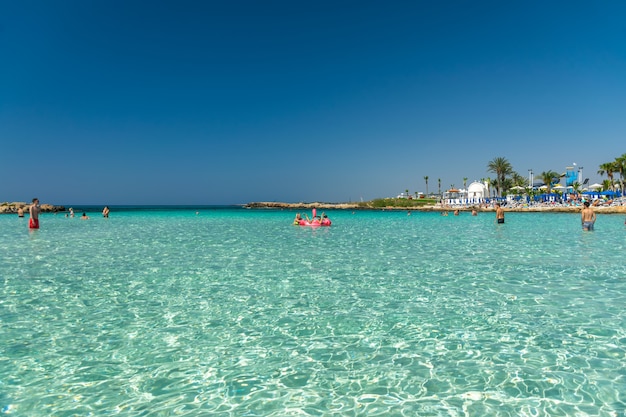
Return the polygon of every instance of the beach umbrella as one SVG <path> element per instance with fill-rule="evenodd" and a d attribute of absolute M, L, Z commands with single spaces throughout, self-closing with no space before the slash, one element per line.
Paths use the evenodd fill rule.
<path fill-rule="evenodd" d="M 557 186 L 552 187 L 552 189 L 557 190 L 564 190 L 567 188 L 561 185 L 557 185 Z"/>
<path fill-rule="evenodd" d="M 597 183 L 595 183 L 591 185 L 587 188 L 591 189 L 595 189 L 602 188 L 602 185 Z"/>

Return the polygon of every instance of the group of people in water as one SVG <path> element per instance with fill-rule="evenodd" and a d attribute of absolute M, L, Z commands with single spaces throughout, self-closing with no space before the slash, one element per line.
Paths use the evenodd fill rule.
<path fill-rule="evenodd" d="M 41 211 L 40 203 L 38 198 L 33 198 L 28 210 L 29 214 L 29 229 L 39 229 L 39 215 Z M 104 218 L 108 218 L 110 210 L 106 205 L 103 210 L 102 214 Z M 75 217 L 75 214 L 73 208 L 69 208 L 69 213 L 65 213 L 65 217 Z M 20 207 L 18 210 L 18 217 L 24 217 L 24 210 Z M 89 219 L 89 217 L 84 211 L 80 219 L 85 220 Z"/>
<path fill-rule="evenodd" d="M 478 214 L 478 212 L 474 207 L 471 212 L 472 216 L 477 216 Z M 453 212 L 454 216 L 459 216 L 460 212 L 460 210 L 456 209 Z M 448 211 L 442 211 L 441 214 L 443 216 L 448 216 Z M 410 211 L 409 214 L 410 216 Z"/>
<path fill-rule="evenodd" d="M 71 217 L 71 218 L 75 217 L 75 214 L 73 208 L 70 208 L 69 211 L 69 215 L 65 213 L 65 217 Z M 82 220 L 88 220 L 89 218 L 89 216 L 85 213 L 84 211 L 80 218 Z M 103 212 L 103 217 L 108 218 L 108 207 L 105 207 L 104 211 Z M 105 213 L 106 210 L 106 215 Z"/>
<path fill-rule="evenodd" d="M 306 216 L 303 218 L 300 213 L 296 213 L 293 224 L 301 226 L 331 226 L 331 221 L 323 211 L 321 216 L 317 216 L 314 208 L 312 215 L 312 218 L 309 218 L 307 214 L 303 215 Z"/>
<path fill-rule="evenodd" d="M 317 216 L 314 208 L 310 219 L 306 213 L 304 219 L 300 213 L 296 213 L 293 223 L 294 225 L 305 226 L 331 226 L 331 221 L 323 211 L 321 216 Z M 594 230 L 594 226 L 596 219 L 596 214 L 590 206 L 590 202 L 586 201 L 581 212 L 581 221 L 583 230 L 590 231 Z M 505 216 L 504 214 L 504 210 L 500 204 L 496 202 L 495 206 L 496 222 L 503 225 Z M 477 216 L 478 212 L 474 207 L 471 212 L 472 216 Z M 458 209 L 453 211 L 455 216 L 459 216 L 459 211 Z M 447 211 L 440 213 L 444 216 L 448 215 Z M 410 211 L 408 213 L 410 216 Z"/>
<path fill-rule="evenodd" d="M 292 224 L 302 226 L 331 226 L 331 221 L 323 211 L 320 217 L 316 215 L 316 210 L 314 208 L 310 219 L 306 213 L 304 219 L 301 214 L 297 213 Z M 594 230 L 594 226 L 596 219 L 596 214 L 590 206 L 590 202 L 586 201 L 581 212 L 581 221 L 583 230 L 589 231 Z M 39 218 L 40 208 L 38 199 L 34 197 L 32 204 L 29 208 L 29 229 L 39 229 Z M 504 211 L 500 204 L 496 202 L 495 206 L 496 218 L 497 223 L 504 224 Z M 108 218 L 110 210 L 106 205 L 102 212 L 103 218 Z M 18 211 L 18 217 L 24 217 L 24 212 L 21 207 Z M 69 216 L 74 218 L 74 212 L 72 208 L 69 209 Z M 477 215 L 476 209 L 472 209 L 472 217 Z M 89 219 L 85 212 L 80 219 Z M 459 216 L 459 210 L 454 210 L 454 215 Z M 440 214 L 447 217 L 448 213 L 445 211 Z M 412 214 L 409 210 L 408 215 Z"/>
<path fill-rule="evenodd" d="M 596 214 L 590 206 L 590 202 L 586 201 L 583 204 L 583 208 L 581 211 L 581 222 L 583 230 L 588 231 L 594 230 L 594 226 L 596 219 Z M 497 224 L 503 224 L 505 221 L 505 214 L 504 210 L 500 204 L 496 203 L 494 207 L 495 208 L 496 220 Z M 474 207 L 472 210 L 472 216 L 476 216 L 477 212 Z M 460 214 L 458 209 L 454 211 L 454 215 L 457 216 Z M 448 212 L 446 211 L 441 213 L 442 216 L 447 216 Z M 626 219 L 625 222 L 626 225 Z"/>

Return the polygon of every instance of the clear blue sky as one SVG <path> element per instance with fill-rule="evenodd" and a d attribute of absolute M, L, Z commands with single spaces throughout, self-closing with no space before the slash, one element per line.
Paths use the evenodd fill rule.
<path fill-rule="evenodd" d="M 598 165 L 626 153 L 626 1 L 610 1 L 293 1 L 0 1 L 0 201 L 28 201 L 35 195 L 46 204 L 236 204 L 254 201 L 356 201 L 396 195 L 406 189 L 425 192 L 424 176 L 429 176 L 429 191 L 437 190 L 437 178 L 444 188 L 491 176 L 486 167 L 494 157 L 506 157 L 521 175 L 550 170 L 561 172 L 575 161 L 592 182 L 599 182 Z"/>

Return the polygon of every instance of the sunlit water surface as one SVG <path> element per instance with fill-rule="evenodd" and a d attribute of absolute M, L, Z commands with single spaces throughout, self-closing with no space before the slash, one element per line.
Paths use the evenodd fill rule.
<path fill-rule="evenodd" d="M 28 232 L 27 220 L 8 215 L 0 217 L 0 412 L 20 416 L 371 416 L 626 416 L 626 232 L 623 215 L 600 215 L 594 232 L 582 232 L 578 214 L 507 213 L 505 225 L 495 225 L 493 213 L 444 217 L 436 213 L 330 211 L 333 227 L 313 229 L 290 225 L 295 212 L 215 208 L 131 210 L 113 209 L 109 220 L 92 211 L 90 221 L 44 213 L 39 231 Z"/>

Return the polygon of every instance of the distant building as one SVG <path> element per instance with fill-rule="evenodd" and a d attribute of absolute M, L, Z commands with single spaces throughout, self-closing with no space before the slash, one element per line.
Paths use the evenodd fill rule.
<path fill-rule="evenodd" d="M 469 204 L 475 204 L 485 202 L 486 199 L 489 198 L 489 188 L 487 184 L 475 181 L 468 186 L 467 193 L 467 199 Z"/>

